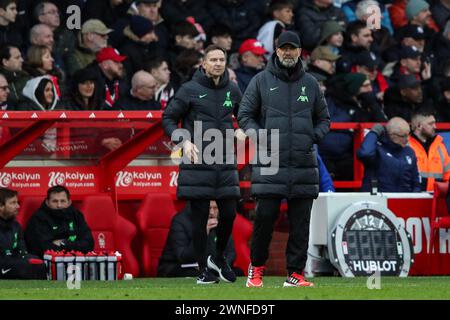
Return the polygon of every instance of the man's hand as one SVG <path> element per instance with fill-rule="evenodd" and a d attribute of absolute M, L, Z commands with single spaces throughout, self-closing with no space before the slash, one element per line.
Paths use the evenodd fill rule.
<path fill-rule="evenodd" d="M 198 154 L 199 152 L 197 147 L 193 143 L 188 140 L 186 140 L 183 144 L 183 153 L 191 162 L 192 163 L 196 163 L 198 160 Z"/>
<path fill-rule="evenodd" d="M 217 228 L 218 223 L 218 219 L 216 218 L 210 218 L 212 219 L 208 219 L 207 226 L 207 234 L 209 235 L 211 229 L 215 228 L 216 226 Z"/>
<path fill-rule="evenodd" d="M 113 137 L 109 138 L 106 138 L 102 140 L 101 144 L 106 148 L 111 151 L 118 149 L 122 144 L 122 142 L 119 138 Z"/>
<path fill-rule="evenodd" d="M 238 128 L 235 132 L 235 137 L 236 137 L 238 141 L 244 141 L 246 138 L 247 137 L 243 130 L 240 128 Z"/>
<path fill-rule="evenodd" d="M 54 244 L 59 247 L 60 246 L 66 245 L 65 244 L 65 243 L 64 239 L 57 239 L 59 240 L 54 240 L 53 243 Z"/>
<path fill-rule="evenodd" d="M 423 80 L 427 80 L 431 78 L 432 74 L 431 73 L 431 64 L 428 62 L 424 62 L 424 67 L 421 73 L 422 77 Z"/>
<path fill-rule="evenodd" d="M 376 124 L 372 127 L 371 131 L 376 133 L 378 137 L 382 136 L 383 135 L 385 131 L 385 127 L 382 125 L 378 123 Z"/>

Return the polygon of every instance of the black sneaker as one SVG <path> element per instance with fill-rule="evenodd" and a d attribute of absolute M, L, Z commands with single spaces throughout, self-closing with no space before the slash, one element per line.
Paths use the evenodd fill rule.
<path fill-rule="evenodd" d="M 236 276 L 234 272 L 228 264 L 224 258 L 222 261 L 216 261 L 211 257 L 213 256 L 209 256 L 207 260 L 207 267 L 218 272 L 220 279 L 221 279 L 226 282 L 235 282 L 236 280 Z"/>
<path fill-rule="evenodd" d="M 209 284 L 218 283 L 219 281 L 219 280 L 208 268 L 204 268 L 202 272 L 198 277 L 197 280 L 197 284 Z"/>

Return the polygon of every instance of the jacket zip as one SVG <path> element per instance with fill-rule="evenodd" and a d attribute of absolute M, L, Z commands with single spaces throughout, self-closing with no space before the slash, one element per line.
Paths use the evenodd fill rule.
<path fill-rule="evenodd" d="M 288 102 L 289 100 L 288 107 L 289 126 L 289 130 L 288 137 L 289 137 L 288 141 L 292 141 L 292 104 L 291 91 L 291 87 L 292 83 L 288 81 Z M 289 154 L 288 175 L 289 179 L 288 188 L 288 198 L 290 198 L 292 191 L 292 182 L 291 178 L 292 176 L 291 172 L 292 160 L 292 147 L 290 147 L 289 150 Z"/>

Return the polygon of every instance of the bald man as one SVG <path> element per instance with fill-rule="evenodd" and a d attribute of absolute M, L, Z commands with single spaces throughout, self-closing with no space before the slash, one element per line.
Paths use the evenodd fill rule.
<path fill-rule="evenodd" d="M 126 110 L 161 110 L 161 104 L 155 100 L 155 94 L 158 87 L 158 84 L 155 78 L 149 73 L 145 71 L 141 70 L 135 73 L 132 78 L 131 83 L 132 88 L 128 94 L 124 97 L 119 100 L 114 106 L 115 109 Z"/>
<path fill-rule="evenodd" d="M 384 126 L 380 124 L 375 124 L 365 138 L 360 148 L 357 152 L 358 159 L 364 163 L 364 176 L 361 191 L 370 191 L 372 186 L 376 183 L 379 192 L 420 192 L 419 174 L 417 164 L 417 159 L 413 149 L 408 146 L 408 140 L 410 131 L 409 124 L 403 119 L 398 117 L 394 117 Z"/>
<path fill-rule="evenodd" d="M 30 43 L 33 45 L 42 45 L 47 47 L 51 50 L 53 50 L 54 42 L 54 34 L 52 30 L 48 25 L 44 24 L 36 24 L 31 28 L 30 33 Z"/>

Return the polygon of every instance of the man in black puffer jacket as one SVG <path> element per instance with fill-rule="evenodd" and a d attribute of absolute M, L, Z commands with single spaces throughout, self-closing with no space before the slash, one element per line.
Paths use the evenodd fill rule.
<path fill-rule="evenodd" d="M 19 205 L 16 191 L 5 188 L 0 188 L 0 279 L 46 279 L 46 269 L 44 261 L 35 256 L 28 254 L 21 226 L 15 219 L 19 211 Z"/>
<path fill-rule="evenodd" d="M 197 70 L 192 80 L 182 85 L 179 90 L 164 111 L 163 118 L 163 125 L 165 133 L 178 143 L 183 143 L 183 161 L 180 165 L 177 194 L 179 199 L 185 199 L 190 201 L 194 229 L 193 234 L 193 241 L 200 273 L 196 283 L 201 284 L 216 283 L 218 279 L 212 273 L 210 269 L 214 269 L 218 272 L 221 279 L 227 282 L 235 282 L 236 276 L 224 258 L 223 254 L 232 230 L 236 207 L 236 201 L 240 196 L 239 182 L 236 161 L 234 156 L 233 141 L 226 141 L 234 138 L 225 132 L 233 132 L 232 112 L 237 109 L 242 94 L 236 84 L 229 80 L 226 68 L 226 51 L 220 47 L 211 44 L 205 51 L 202 67 Z M 217 252 L 215 257 L 206 257 L 206 247 L 207 243 L 206 226 L 208 218 L 210 200 L 216 200 L 220 213 L 217 231 Z M 191 140 L 194 134 L 203 136 L 208 129 L 216 129 L 223 141 L 222 151 L 215 150 L 214 161 L 207 161 L 205 154 L 211 146 L 206 137 L 201 141 Z M 180 120 L 184 131 L 190 136 L 180 141 L 176 136 L 182 130 L 177 130 Z M 201 131 L 197 132 L 200 124 Z"/>
<path fill-rule="evenodd" d="M 313 199 L 317 198 L 319 190 L 319 179 L 317 157 L 313 145 L 321 140 L 329 130 L 330 120 L 325 99 L 315 78 L 304 71 L 301 59 L 301 46 L 299 37 L 295 33 L 288 31 L 280 35 L 277 49 L 268 64 L 267 68 L 252 79 L 242 100 L 238 115 L 239 126 L 245 130 L 253 129 L 259 132 L 264 129 L 270 131 L 272 145 L 268 148 L 271 154 L 279 155 L 279 168 L 276 174 L 271 174 L 259 163 L 253 167 L 252 178 L 252 194 L 257 198 L 256 215 L 251 252 L 251 261 L 247 283 L 247 287 L 261 287 L 265 263 L 268 257 L 268 251 L 274 223 L 277 219 L 281 200 L 287 197 L 290 226 L 290 233 L 286 251 L 287 259 L 287 267 L 289 274 L 284 286 L 312 286 L 301 275 L 306 262 L 309 234 L 309 223 Z M 273 140 L 276 128 L 279 130 L 279 149 L 274 151 Z"/>
<path fill-rule="evenodd" d="M 82 213 L 72 206 L 69 191 L 66 187 L 57 185 L 48 189 L 46 199 L 42 204 L 41 208 L 30 218 L 25 231 L 25 238 L 31 253 L 42 256 L 46 250 L 52 250 L 59 251 L 64 250 L 69 251 L 73 250 L 85 253 L 94 250 L 94 241 L 89 227 L 86 222 Z"/>

